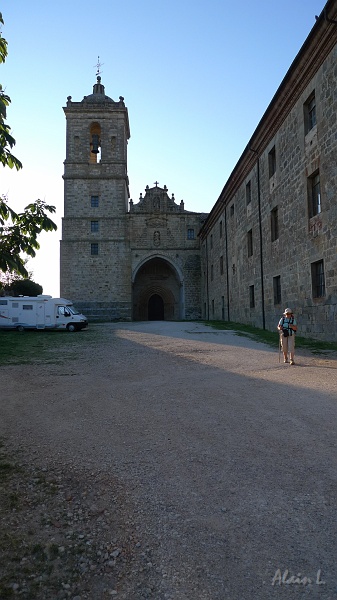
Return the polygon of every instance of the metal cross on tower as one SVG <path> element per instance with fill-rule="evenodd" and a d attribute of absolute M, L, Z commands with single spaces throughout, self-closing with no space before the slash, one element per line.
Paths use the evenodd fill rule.
<path fill-rule="evenodd" d="M 96 77 L 97 76 L 101 75 L 102 71 L 101 70 L 101 65 L 102 67 L 104 63 L 100 63 L 100 58 L 98 55 L 98 61 L 96 65 L 93 66 L 97 69 L 96 73 Z"/>

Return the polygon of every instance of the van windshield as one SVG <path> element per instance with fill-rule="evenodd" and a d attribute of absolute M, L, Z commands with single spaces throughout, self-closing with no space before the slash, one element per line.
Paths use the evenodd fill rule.
<path fill-rule="evenodd" d="M 82 314 L 72 305 L 67 305 L 67 309 L 71 312 L 71 314 L 75 315 Z"/>

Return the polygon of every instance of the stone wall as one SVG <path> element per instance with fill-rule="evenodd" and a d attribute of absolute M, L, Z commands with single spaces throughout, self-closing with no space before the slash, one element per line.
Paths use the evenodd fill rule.
<path fill-rule="evenodd" d="M 300 335 L 319 339 L 336 340 L 337 320 L 337 171 L 336 167 L 337 147 L 337 61 L 336 28 L 321 20 L 289 72 L 232 174 L 201 232 L 202 246 L 202 304 L 210 319 L 226 319 L 274 330 L 285 306 L 293 308 L 298 319 Z M 314 288 L 312 271 L 317 261 L 323 261 L 325 290 L 319 298 Z M 314 217 L 310 213 L 313 176 L 319 176 L 321 209 Z M 307 116 L 309 101 L 313 96 L 316 104 L 316 124 L 308 129 Z M 276 208 L 278 213 L 278 233 L 275 240 L 272 237 L 272 213 Z M 274 295 L 275 278 L 280 278 L 281 288 L 280 302 Z M 322 38 L 330 46 L 325 55 L 319 49 Z M 306 84 L 298 75 L 301 63 L 306 76 Z M 251 192 L 251 202 L 247 200 L 249 185 Z M 313 68 L 317 56 L 318 67 Z"/>

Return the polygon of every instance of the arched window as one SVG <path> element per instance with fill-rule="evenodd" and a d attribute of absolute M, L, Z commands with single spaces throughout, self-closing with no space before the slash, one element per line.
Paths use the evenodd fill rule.
<path fill-rule="evenodd" d="M 90 163 L 95 164 L 100 162 L 101 158 L 101 129 L 100 124 L 96 122 L 91 125 L 90 130 Z"/>

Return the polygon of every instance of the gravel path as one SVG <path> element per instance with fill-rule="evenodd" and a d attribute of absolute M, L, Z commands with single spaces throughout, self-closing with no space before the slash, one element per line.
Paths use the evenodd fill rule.
<path fill-rule="evenodd" d="M 13 597 L 92 599 L 102 598 L 172 600 L 267 600 L 277 598 L 337 598 L 336 524 L 337 472 L 335 423 L 337 415 L 337 359 L 296 352 L 296 366 L 279 364 L 276 350 L 228 331 L 216 331 L 197 323 L 150 322 L 91 326 L 98 331 L 99 343 L 85 345 L 77 359 L 58 364 L 11 366 L 1 368 L 0 435 L 7 441 L 10 452 L 18 448 L 18 460 L 30 472 L 25 484 L 38 505 L 38 516 L 27 506 L 27 522 L 44 523 L 42 545 L 49 561 L 52 547 L 67 580 L 56 579 L 46 595 L 47 576 L 35 582 L 35 595 L 29 596 L 29 583 L 11 575 L 10 583 Z M 20 512 L 13 507 L 11 528 L 19 527 Z M 51 501 L 36 500 L 54 485 Z M 41 485 L 41 472 L 47 475 Z"/>

